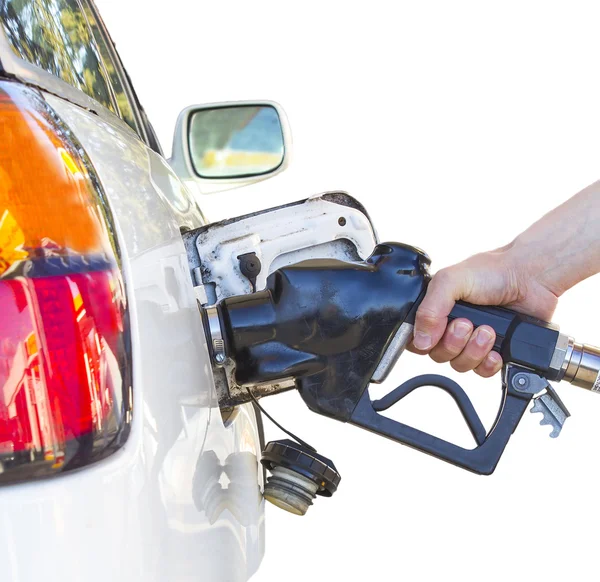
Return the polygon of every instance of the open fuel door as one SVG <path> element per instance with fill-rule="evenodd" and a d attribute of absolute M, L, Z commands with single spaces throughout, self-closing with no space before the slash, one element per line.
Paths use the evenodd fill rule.
<path fill-rule="evenodd" d="M 345 192 L 328 192 L 302 201 L 207 225 L 183 234 L 198 302 L 204 308 L 207 337 L 211 338 L 209 345 L 215 363 L 213 370 L 220 408 L 227 408 L 250 400 L 249 392 L 236 383 L 234 376 L 234 362 L 226 356 L 215 304 L 225 298 L 253 293 L 264 289 L 267 277 L 276 270 L 309 259 L 337 259 L 349 262 L 364 261 L 372 252 L 377 243 L 377 236 L 369 217 L 362 205 Z M 293 388 L 295 382 L 290 378 L 254 387 L 253 394 L 258 397 Z"/>

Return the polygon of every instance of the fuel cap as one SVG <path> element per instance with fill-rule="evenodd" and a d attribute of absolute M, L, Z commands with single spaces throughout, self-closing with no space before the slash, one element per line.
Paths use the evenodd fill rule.
<path fill-rule="evenodd" d="M 264 495 L 265 499 L 285 510 L 298 515 L 304 515 L 312 503 L 316 495 L 331 497 L 338 487 L 341 477 L 332 461 L 313 450 L 289 439 L 268 442 L 264 450 L 261 462 L 271 473 L 265 486 Z"/>

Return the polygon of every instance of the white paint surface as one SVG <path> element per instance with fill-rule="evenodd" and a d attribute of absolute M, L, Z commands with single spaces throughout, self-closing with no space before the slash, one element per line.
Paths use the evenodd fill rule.
<path fill-rule="evenodd" d="M 130 436 L 121 450 L 94 465 L 49 480 L 0 487 L 0 579 L 11 582 L 54 581 L 181 582 L 203 577 L 212 582 L 243 582 L 258 568 L 264 549 L 263 503 L 261 497 L 262 469 L 258 463 L 259 439 L 253 408 L 245 405 L 233 421 L 224 426 L 218 409 L 204 333 L 192 287 L 186 255 L 179 229 L 183 224 L 191 228 L 201 226 L 200 215 L 190 203 L 189 196 L 165 162 L 117 123 L 110 125 L 98 117 L 48 94 L 45 98 L 80 140 L 95 168 L 113 212 L 120 245 L 132 334 L 133 388 L 133 418 Z"/>

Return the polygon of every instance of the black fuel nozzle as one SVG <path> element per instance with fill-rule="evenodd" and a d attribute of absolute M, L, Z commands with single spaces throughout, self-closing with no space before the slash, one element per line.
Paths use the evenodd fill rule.
<path fill-rule="evenodd" d="M 413 247 L 397 244 L 380 244 L 364 263 L 350 263 L 332 259 L 307 260 L 275 271 L 267 278 L 267 288 L 254 294 L 227 298 L 218 304 L 227 352 L 236 362 L 235 378 L 239 385 L 251 385 L 293 377 L 300 394 L 309 407 L 316 412 L 342 420 L 348 420 L 375 371 L 388 344 L 411 312 L 427 285 L 429 259 L 425 253 Z"/>
<path fill-rule="evenodd" d="M 379 244 L 366 262 L 352 263 L 333 259 L 309 260 L 278 269 L 268 277 L 265 291 L 223 299 L 217 307 L 226 353 L 235 363 L 235 379 L 238 385 L 254 385 L 292 379 L 302 398 L 311 410 L 323 415 L 356 425 L 477 473 L 488 474 L 493 471 L 511 435 L 534 395 L 548 386 L 548 380 L 567 380 L 594 390 L 599 390 L 600 351 L 578 344 L 560 332 L 556 326 L 499 307 L 481 307 L 458 302 L 449 318 L 466 317 L 476 326 L 487 324 L 496 330 L 495 349 L 502 355 L 505 366 L 502 376 L 503 398 L 496 422 L 487 433 L 467 396 L 458 384 L 444 377 L 429 375 L 411 379 L 379 401 L 371 401 L 368 389 L 370 382 L 382 382 L 411 339 L 415 313 L 429 282 L 429 257 L 417 248 L 397 243 Z M 475 439 L 475 449 L 465 449 L 379 414 L 415 389 L 427 385 L 434 385 L 448 392 L 456 401 Z M 558 406 L 554 393 L 547 391 L 547 399 L 537 403 L 542 412 Z"/>

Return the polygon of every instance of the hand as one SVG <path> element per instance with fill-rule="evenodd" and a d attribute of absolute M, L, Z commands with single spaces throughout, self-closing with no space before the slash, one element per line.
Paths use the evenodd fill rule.
<path fill-rule="evenodd" d="M 435 275 L 429 285 L 427 293 L 416 314 L 415 331 L 411 350 L 420 353 L 428 353 L 437 362 L 450 362 L 454 369 L 461 372 L 472 370 L 486 378 L 500 370 L 502 363 L 500 355 L 492 351 L 496 333 L 487 325 L 474 330 L 471 321 L 457 318 L 447 327 L 447 317 L 458 299 L 475 304 L 504 306 L 546 321 L 551 320 L 558 299 L 567 289 L 600 271 L 600 181 L 592 184 L 544 216 L 516 238 L 510 245 L 497 250 L 476 255 L 454 266 L 442 270 Z"/>
<path fill-rule="evenodd" d="M 485 325 L 475 329 L 469 320 L 457 319 L 447 326 L 447 317 L 457 300 L 463 300 L 473 304 L 505 306 L 547 321 L 551 320 L 558 298 L 548 285 L 544 284 L 546 268 L 528 259 L 531 254 L 518 251 L 513 243 L 507 247 L 473 256 L 462 262 L 438 272 L 430 282 L 426 295 L 416 314 L 415 331 L 411 350 L 423 354 L 428 353 L 435 362 L 450 362 L 455 371 L 464 372 L 473 370 L 482 377 L 490 377 L 502 368 L 502 357 L 492 350 L 495 339 L 495 331 L 490 327 Z"/>

